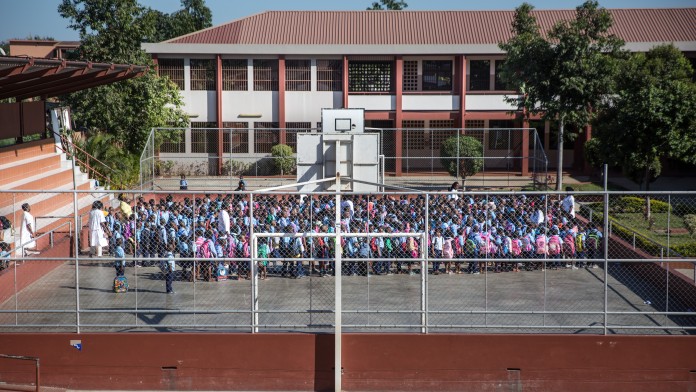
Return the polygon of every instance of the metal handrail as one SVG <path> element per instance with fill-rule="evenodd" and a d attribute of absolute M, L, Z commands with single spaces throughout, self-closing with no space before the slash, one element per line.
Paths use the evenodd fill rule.
<path fill-rule="evenodd" d="M 86 170 L 89 177 L 92 173 L 101 178 L 105 184 L 111 184 L 111 177 L 103 174 L 95 169 L 94 165 L 90 165 L 90 159 L 98 163 L 111 172 L 115 172 L 115 170 L 86 151 L 74 143 L 68 138 L 65 135 L 54 132 L 54 134 L 57 134 L 60 138 L 62 146 L 56 145 L 60 150 L 69 155 L 70 158 L 81 164 Z M 85 155 L 87 158 L 86 162 L 80 159 L 75 152 L 76 150 Z M 122 188 L 120 185 L 118 189 Z"/>

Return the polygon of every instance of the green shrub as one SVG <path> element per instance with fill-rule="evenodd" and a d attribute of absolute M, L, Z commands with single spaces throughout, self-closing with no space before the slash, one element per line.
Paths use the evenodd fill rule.
<path fill-rule="evenodd" d="M 294 155 L 290 146 L 283 144 L 279 144 L 272 147 L 271 152 L 273 159 L 273 163 L 275 167 L 277 173 L 282 175 L 291 174 L 295 171 L 296 165 L 296 159 Z"/>
<path fill-rule="evenodd" d="M 685 215 L 683 219 L 684 219 L 685 226 L 686 226 L 688 230 L 691 237 L 693 239 L 696 235 L 696 215 L 691 214 L 689 215 Z"/>
<path fill-rule="evenodd" d="M 228 160 L 224 162 L 222 169 L 222 174 L 226 176 L 229 175 L 236 176 L 248 174 L 253 164 L 234 160 Z"/>
<path fill-rule="evenodd" d="M 610 212 L 615 213 L 643 213 L 645 210 L 645 198 L 630 196 L 623 196 L 625 197 L 615 198 L 610 200 Z M 667 213 L 670 207 L 668 203 L 660 200 L 650 199 L 651 213 Z"/>
<path fill-rule="evenodd" d="M 696 257 L 696 242 L 692 242 L 684 244 L 683 244 L 672 247 L 673 250 L 679 254 L 684 257 Z"/>
<path fill-rule="evenodd" d="M 440 152 L 442 164 L 452 176 L 457 176 L 457 174 L 463 178 L 474 175 L 483 169 L 483 146 L 479 140 L 475 138 L 467 136 L 454 136 L 447 139 L 441 146 Z M 458 156 L 459 158 L 459 174 L 457 168 Z"/>

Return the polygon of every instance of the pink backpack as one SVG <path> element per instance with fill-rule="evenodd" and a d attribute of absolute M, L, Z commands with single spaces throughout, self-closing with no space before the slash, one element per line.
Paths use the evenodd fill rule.
<path fill-rule="evenodd" d="M 483 254 L 487 254 L 491 251 L 490 246 L 490 235 L 487 233 L 481 233 L 480 236 L 481 240 L 480 253 Z"/>
<path fill-rule="evenodd" d="M 521 254 L 521 246 L 520 242 L 522 242 L 518 239 L 513 239 L 512 242 L 511 247 L 511 251 L 513 256 L 520 256 Z"/>
<path fill-rule="evenodd" d="M 547 252 L 547 240 L 545 235 L 541 234 L 536 237 L 535 243 L 536 247 L 536 253 L 539 254 L 546 254 Z"/>
<path fill-rule="evenodd" d="M 209 241 L 203 237 L 199 237 L 196 241 L 197 251 L 197 257 L 202 258 L 211 258 L 211 252 L 209 246 Z"/>
<path fill-rule="evenodd" d="M 564 255 L 569 258 L 571 258 L 575 256 L 575 238 L 571 235 L 573 234 L 568 234 L 564 239 L 562 246 Z"/>
<path fill-rule="evenodd" d="M 452 244 L 453 239 L 449 239 L 445 240 L 443 246 L 443 256 L 446 258 L 453 258 L 454 254 Z"/>
<path fill-rule="evenodd" d="M 548 244 L 548 248 L 549 254 L 555 256 L 560 255 L 561 251 L 561 244 L 560 237 L 557 235 L 552 235 L 549 239 Z"/>

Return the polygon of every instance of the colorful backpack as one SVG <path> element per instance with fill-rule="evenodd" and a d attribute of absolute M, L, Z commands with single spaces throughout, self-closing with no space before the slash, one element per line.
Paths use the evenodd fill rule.
<path fill-rule="evenodd" d="M 550 255 L 555 256 L 560 255 L 561 251 L 561 243 L 560 238 L 559 236 L 554 234 L 549 238 L 548 243 L 548 250 Z"/>
<path fill-rule="evenodd" d="M 548 250 L 547 247 L 547 240 L 545 235 L 541 234 L 537 236 L 535 241 L 536 251 L 537 254 L 546 254 Z"/>
<path fill-rule="evenodd" d="M 563 253 L 566 257 L 571 258 L 575 256 L 576 243 L 576 239 L 574 238 L 573 238 L 572 234 L 567 234 L 563 242 Z"/>
<path fill-rule="evenodd" d="M 522 250 L 521 246 L 521 242 L 519 239 L 515 239 L 511 241 L 511 247 L 512 255 L 516 257 L 521 255 Z"/>

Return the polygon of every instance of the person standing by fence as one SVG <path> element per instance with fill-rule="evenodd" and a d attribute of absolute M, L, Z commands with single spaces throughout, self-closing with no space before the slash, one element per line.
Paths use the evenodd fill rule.
<path fill-rule="evenodd" d="M 108 232 L 106 225 L 106 220 L 103 212 L 101 209 L 101 202 L 95 201 L 92 205 L 92 210 L 90 211 L 88 224 L 89 232 L 90 255 L 102 256 L 103 247 L 109 245 L 106 236 Z"/>

